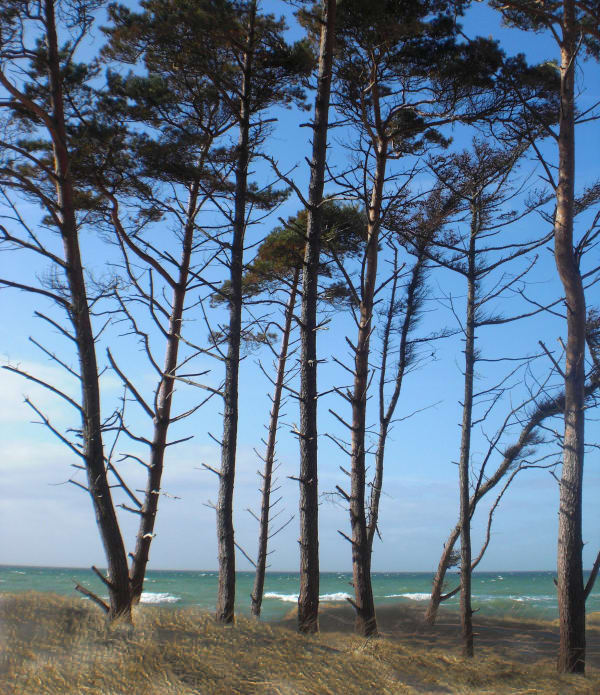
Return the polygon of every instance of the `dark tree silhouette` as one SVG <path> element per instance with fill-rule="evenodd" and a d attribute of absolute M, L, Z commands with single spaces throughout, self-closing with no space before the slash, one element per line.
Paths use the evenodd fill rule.
<path fill-rule="evenodd" d="M 322 207 L 326 165 L 332 66 L 334 58 L 337 0 L 322 0 L 320 14 L 320 36 L 317 86 L 312 127 L 312 156 L 310 162 L 310 179 L 307 203 L 307 230 L 302 277 L 300 387 L 300 431 L 299 435 L 300 457 L 299 483 L 300 487 L 299 515 L 300 519 L 300 587 L 298 603 L 298 628 L 300 632 L 311 633 L 318 631 L 319 589 L 318 483 L 317 366 L 317 313 L 319 264 L 322 228 Z"/>
<path fill-rule="evenodd" d="M 246 270 L 243 280 L 244 302 L 273 303 L 280 306 L 283 314 L 281 323 L 271 318 L 257 336 L 259 340 L 268 344 L 275 358 L 275 378 L 271 377 L 265 368 L 260 367 L 274 388 L 270 396 L 272 405 L 269 416 L 268 432 L 264 454 L 259 454 L 264 464 L 261 475 L 262 485 L 260 517 L 250 512 L 259 521 L 259 535 L 256 562 L 246 555 L 255 568 L 255 579 L 251 597 L 252 614 L 259 617 L 262 604 L 269 541 L 291 522 L 291 517 L 275 530 L 271 529 L 271 510 L 281 501 L 281 497 L 272 502 L 276 446 L 280 412 L 288 382 L 298 370 L 288 367 L 293 328 L 298 322 L 295 309 L 300 286 L 307 222 L 307 212 L 304 208 L 294 217 L 288 219 L 283 226 L 275 228 L 265 239 L 259 248 L 256 257 Z M 320 301 L 325 304 L 339 304 L 345 295 L 337 277 L 333 255 L 337 259 L 357 254 L 363 243 L 364 215 L 354 207 L 325 202 L 322 207 L 322 253 L 319 273 L 321 278 Z M 281 332 L 281 343 L 278 352 L 273 349 L 270 342 L 273 328 Z M 220 289 L 224 296 L 229 294 L 229 284 L 225 283 Z M 281 292 L 285 300 L 276 298 Z M 249 340 L 256 340 L 256 336 L 251 335 Z M 263 294 L 268 294 L 268 298 L 262 299 Z"/>

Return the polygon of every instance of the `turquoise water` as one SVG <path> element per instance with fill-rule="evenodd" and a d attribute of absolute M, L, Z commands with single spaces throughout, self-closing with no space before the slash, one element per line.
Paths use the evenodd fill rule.
<path fill-rule="evenodd" d="M 473 606 L 486 615 L 556 619 L 558 615 L 553 572 L 475 572 L 473 578 Z M 155 571 L 148 571 L 142 602 L 148 604 L 175 606 L 199 606 L 208 610 L 214 610 L 217 588 L 217 573 L 208 571 Z M 74 591 L 75 584 L 80 583 L 102 595 L 104 588 L 98 578 L 87 569 L 0 566 L 0 592 L 45 591 L 84 598 Z M 373 574 L 373 589 L 377 605 L 424 603 L 428 598 L 433 575 L 426 573 L 390 573 Z M 297 573 L 274 572 L 267 574 L 263 607 L 263 618 L 273 620 L 282 617 L 296 604 L 300 578 Z M 345 603 L 345 597 L 351 595 L 351 575 L 347 573 L 322 573 L 320 585 L 321 603 Z M 253 576 L 253 572 L 240 572 L 237 576 L 237 612 L 249 613 Z M 600 581 L 586 603 L 588 612 L 600 611 Z M 453 589 L 458 578 L 454 575 L 448 575 L 447 589 Z M 445 603 L 449 607 L 458 608 L 458 596 Z"/>

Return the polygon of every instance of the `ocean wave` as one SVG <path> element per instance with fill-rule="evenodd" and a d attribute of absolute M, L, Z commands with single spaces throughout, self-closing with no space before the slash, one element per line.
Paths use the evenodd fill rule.
<path fill-rule="evenodd" d="M 345 601 L 346 599 L 352 597 L 348 593 L 344 592 L 335 592 L 337 593 L 325 594 L 320 596 L 320 601 L 324 602 L 328 602 Z"/>
<path fill-rule="evenodd" d="M 143 592 L 140 598 L 140 602 L 143 603 L 155 604 L 160 603 L 174 603 L 180 601 L 180 597 L 178 597 L 168 593 Z"/>
<path fill-rule="evenodd" d="M 276 592 L 265 592 L 264 597 L 265 598 L 275 599 L 284 602 L 298 602 L 299 594 L 284 594 Z M 319 600 L 322 602 L 337 602 L 344 601 L 348 598 L 351 598 L 349 594 L 345 592 L 337 592 L 335 593 L 324 594 L 319 596 Z"/>
<path fill-rule="evenodd" d="M 546 595 L 485 595 L 473 594 L 473 600 L 484 602 L 497 602 L 506 601 L 529 602 L 548 602 L 557 601 L 556 596 Z"/>
<path fill-rule="evenodd" d="M 285 602 L 298 602 L 299 594 L 282 594 L 275 592 L 264 592 L 264 598 L 276 599 Z"/>
<path fill-rule="evenodd" d="M 385 595 L 385 598 L 405 598 L 416 601 L 424 601 L 430 599 L 430 593 L 402 593 L 400 594 L 395 594 Z"/>

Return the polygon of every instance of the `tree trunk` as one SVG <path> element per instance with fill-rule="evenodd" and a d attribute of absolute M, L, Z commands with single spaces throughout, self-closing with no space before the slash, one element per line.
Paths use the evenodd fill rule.
<path fill-rule="evenodd" d="M 556 193 L 555 238 L 555 262 L 564 289 L 567 312 L 567 340 L 565 366 L 565 389 L 563 463 L 560 488 L 558 542 L 558 596 L 560 635 L 558 666 L 560 672 L 584 673 L 585 667 L 585 602 L 582 563 L 582 485 L 584 458 L 585 344 L 585 330 L 586 312 L 584 290 L 578 262 L 573 247 L 574 190 L 575 164 L 575 135 L 574 130 L 575 100 L 574 91 L 577 35 L 573 0 L 563 0 L 563 39 L 561 47 L 561 98 L 558 145 L 559 153 L 558 185 Z"/>
<path fill-rule="evenodd" d="M 506 475 L 522 452 L 530 443 L 532 434 L 543 421 L 564 412 L 564 393 L 549 401 L 545 401 L 533 412 L 522 430 L 516 443 L 505 450 L 504 458 L 493 474 L 482 484 L 476 490 L 469 500 L 471 518 L 480 499 L 493 489 Z M 432 593 L 426 613 L 425 620 L 428 624 L 433 625 L 436 618 L 439 605 L 445 598 L 442 593 L 444 579 L 450 563 L 451 553 L 460 535 L 460 520 L 452 530 L 444 546 L 433 583 Z M 585 389 L 585 399 L 599 389 L 600 379 L 592 377 Z"/>
<path fill-rule="evenodd" d="M 317 378 L 316 323 L 320 248 L 321 244 L 322 212 L 320 207 L 323 197 L 327 145 L 330 93 L 335 35 L 336 0 L 323 0 L 317 92 L 316 97 L 313 128 L 313 146 L 308 201 L 307 236 L 304 260 L 302 290 L 300 387 L 300 496 L 299 505 L 300 527 L 300 587 L 298 603 L 298 630 L 309 634 L 318 631 L 319 584 L 318 495 L 317 434 Z"/>
<path fill-rule="evenodd" d="M 285 312 L 284 327 L 279 355 L 277 372 L 273 395 L 264 466 L 260 527 L 254 586 L 251 596 L 251 611 L 254 616 L 260 616 L 263 597 L 269 535 L 269 518 L 271 506 L 270 500 L 272 483 L 272 477 L 281 400 L 286 371 L 288 350 L 300 274 L 298 268 L 294 273 L 289 296 Z"/>
<path fill-rule="evenodd" d="M 468 657 L 473 657 L 473 638 L 471 592 L 471 541 L 470 526 L 471 510 L 469 496 L 469 482 L 470 446 L 472 423 L 473 390 L 475 355 L 475 314 L 476 292 L 476 270 L 475 266 L 476 254 L 477 210 L 473 204 L 472 209 L 472 219 L 468 260 L 467 316 L 465 330 L 465 364 L 463 413 L 459 465 L 460 514 L 461 562 L 461 582 L 460 605 L 463 647 L 463 654 Z"/>
<path fill-rule="evenodd" d="M 140 512 L 140 520 L 130 572 L 131 591 L 133 603 L 137 604 L 141 597 L 153 534 L 160 493 L 167 437 L 170 421 L 179 348 L 184 308 L 194 237 L 194 216 L 198 195 L 198 184 L 194 183 L 188 204 L 187 223 L 184 234 L 178 281 L 173 290 L 172 307 L 169 323 L 164 367 L 156 398 L 156 411 L 154 421 L 154 429 L 150 453 L 150 460 L 143 506 Z"/>
<path fill-rule="evenodd" d="M 54 168 L 57 178 L 56 188 L 66 266 L 65 270 L 71 299 L 70 316 L 73 325 L 79 360 L 82 392 L 82 430 L 83 450 L 89 490 L 108 565 L 108 577 L 105 581 L 109 594 L 108 619 L 120 617 L 131 619 L 131 600 L 126 552 L 114 507 L 106 473 L 103 444 L 99 384 L 94 335 L 90 315 L 84 272 L 81 259 L 74 200 L 74 188 L 67 145 L 60 61 L 55 21 L 55 4 L 53 0 L 44 0 L 44 8 L 50 94 L 50 108 L 55 131 L 52 136 Z"/>
<path fill-rule="evenodd" d="M 371 487 L 371 493 L 368 508 L 367 534 L 370 554 L 372 553 L 373 543 L 377 528 L 380 502 L 383 480 L 385 450 L 390 424 L 400 396 L 403 380 L 409 360 L 409 344 L 408 337 L 416 319 L 419 305 L 419 292 L 422 286 L 426 256 L 420 252 L 411 273 L 411 277 L 406 294 L 406 307 L 404 319 L 402 324 L 399 351 L 394 382 L 394 390 L 386 408 L 385 403 L 385 391 L 390 334 L 395 311 L 395 302 L 397 279 L 393 280 L 393 287 L 384 333 L 382 349 L 382 364 L 379 387 L 379 416 L 380 424 L 377 449 L 375 456 L 375 469 Z"/>
<path fill-rule="evenodd" d="M 369 209 L 363 279 L 361 291 L 360 318 L 355 354 L 354 381 L 352 398 L 351 477 L 351 489 L 349 507 L 352 536 L 353 581 L 355 598 L 353 604 L 356 611 L 355 631 L 362 636 L 377 636 L 377 626 L 371 579 L 371 549 L 369 545 L 365 504 L 366 467 L 365 456 L 365 439 L 369 374 L 369 360 L 374 296 L 377 276 L 380 213 L 387 154 L 387 143 L 380 140 L 377 144 L 377 159 Z"/>
<path fill-rule="evenodd" d="M 431 595 L 425 615 L 425 622 L 429 625 L 434 625 L 439 607 L 442 600 L 443 585 L 448 567 L 449 569 L 453 549 L 460 535 L 461 529 L 460 521 L 452 531 L 444 546 L 444 547 L 433 582 Z"/>
<path fill-rule="evenodd" d="M 231 294 L 229 312 L 228 343 L 225 373 L 223 430 L 218 502 L 216 511 L 217 523 L 219 570 L 216 618 L 218 622 L 227 624 L 234 622 L 235 584 L 235 548 L 233 518 L 233 498 L 235 474 L 238 416 L 238 386 L 241 336 L 243 256 L 246 221 L 247 182 L 249 155 L 250 103 L 256 10 L 256 2 L 253 2 L 250 11 L 247 42 L 247 49 L 244 53 L 242 91 L 240 102 L 239 129 L 239 139 L 237 151 L 235 205 L 230 265 Z"/>

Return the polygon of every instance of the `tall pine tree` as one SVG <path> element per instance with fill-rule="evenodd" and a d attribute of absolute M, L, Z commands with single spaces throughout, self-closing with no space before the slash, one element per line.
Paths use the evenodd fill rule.
<path fill-rule="evenodd" d="M 565 293 L 567 336 L 564 373 L 565 392 L 564 417 L 563 464 L 560 485 L 557 578 L 560 634 L 558 670 L 562 672 L 584 673 L 585 667 L 585 593 L 582 562 L 582 506 L 584 454 L 585 407 L 586 300 L 580 263 L 582 248 L 574 239 L 574 217 L 576 205 L 575 129 L 578 118 L 576 87 L 576 69 L 585 54 L 597 60 L 600 56 L 600 2 L 596 1 L 563 0 L 559 2 L 541 3 L 532 0 L 493 0 L 492 5 L 498 9 L 507 23 L 526 30 L 546 33 L 554 39 L 560 55 L 560 103 L 557 116 L 558 128 L 549 131 L 557 147 L 557 165 L 547 162 L 539 153 L 557 198 L 554 219 L 554 251 L 556 267 Z M 515 80 L 515 92 L 521 94 L 521 85 Z"/>

